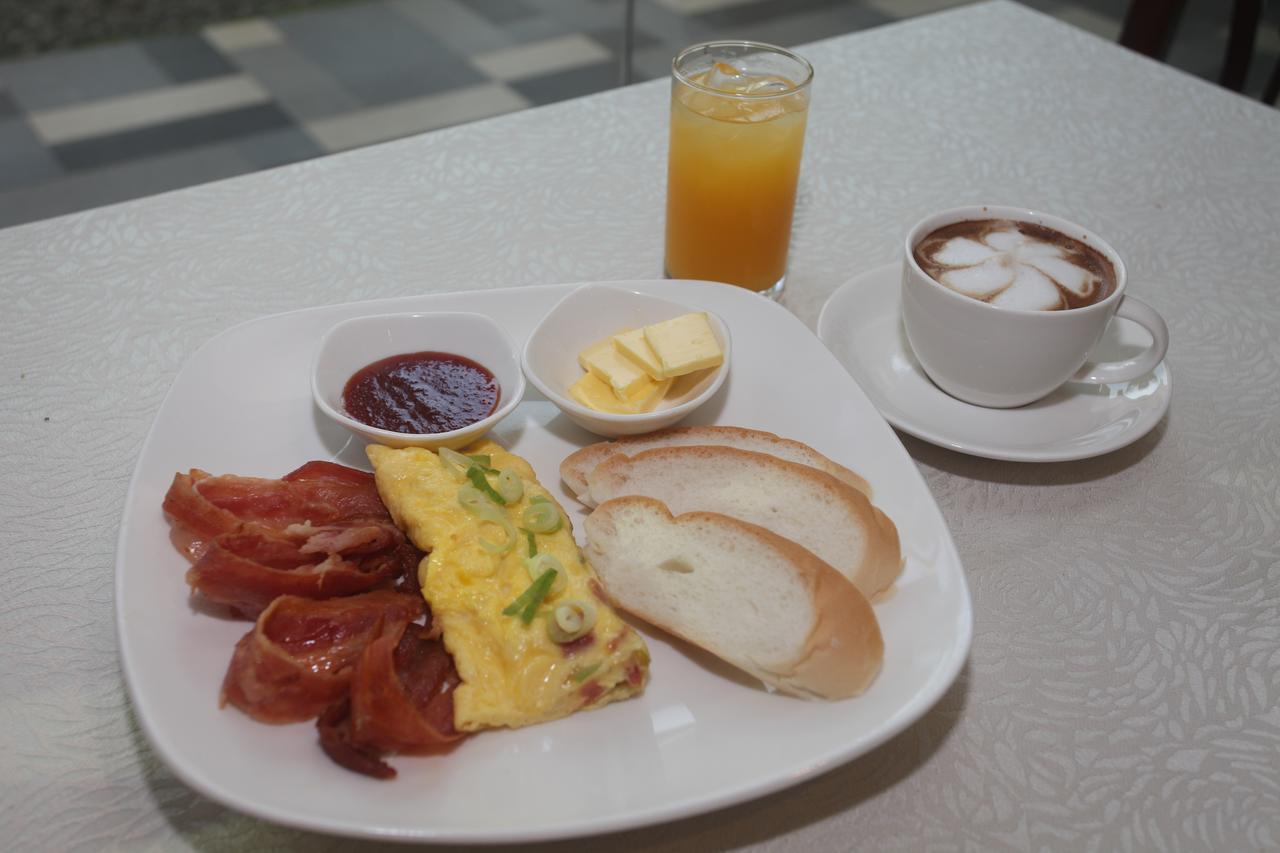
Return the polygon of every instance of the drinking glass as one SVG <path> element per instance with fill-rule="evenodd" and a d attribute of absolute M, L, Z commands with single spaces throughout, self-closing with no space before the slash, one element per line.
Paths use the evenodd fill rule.
<path fill-rule="evenodd" d="M 673 61 L 666 234 L 665 269 L 668 277 L 712 280 L 730 283 L 776 298 L 784 287 L 790 235 L 814 68 L 806 60 L 780 47 L 749 41 L 715 41 L 687 47 Z"/>

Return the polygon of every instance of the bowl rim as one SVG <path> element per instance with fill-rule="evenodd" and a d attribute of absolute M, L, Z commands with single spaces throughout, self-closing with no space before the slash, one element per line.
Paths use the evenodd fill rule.
<path fill-rule="evenodd" d="M 633 424 L 681 417 L 699 407 L 719 390 L 728 376 L 732 352 L 731 334 L 728 325 L 714 311 L 641 292 L 624 286 L 615 286 L 607 282 L 588 282 L 568 293 L 547 312 L 531 331 L 526 340 L 521 356 L 522 366 L 530 382 L 555 405 L 568 413 L 610 424 Z M 635 414 L 606 413 L 591 409 L 555 391 L 532 367 L 529 356 L 531 346 L 549 319 L 569 301 L 586 290 L 607 290 L 639 296 L 647 300 L 662 302 L 685 309 L 687 313 L 703 312 L 710 317 L 721 339 L 724 358 L 708 387 L 691 399 L 673 407 Z"/>
<path fill-rule="evenodd" d="M 417 441 L 443 444 L 479 431 L 486 431 L 513 411 L 523 399 L 527 389 L 526 379 L 519 353 L 510 337 L 500 325 L 487 315 L 475 312 L 455 311 L 408 311 L 404 312 L 390 312 L 350 317 L 331 326 L 321 336 L 311 362 L 311 389 L 314 403 L 328 417 L 350 430 L 365 437 L 374 436 L 395 442 Z M 478 321 L 491 328 L 514 364 L 515 386 L 512 393 L 488 416 L 458 429 L 435 433 L 403 433 L 372 426 L 357 420 L 330 405 L 321 392 L 318 372 L 321 358 L 332 341 L 335 333 L 347 326 L 369 323 L 393 317 L 404 318 L 429 318 L 433 320 L 449 317 Z M 481 365 L 487 370 L 493 371 L 488 365 Z"/>

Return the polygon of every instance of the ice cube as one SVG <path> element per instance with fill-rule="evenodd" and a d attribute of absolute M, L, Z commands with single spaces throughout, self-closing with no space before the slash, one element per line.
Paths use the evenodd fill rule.
<path fill-rule="evenodd" d="M 703 85 L 718 91 L 736 94 L 746 92 L 752 80 L 744 71 L 728 63 L 722 61 L 714 63 L 702 76 L 700 81 Z"/>
<path fill-rule="evenodd" d="M 765 95 L 770 94 L 782 94 L 794 87 L 788 82 L 780 77 L 754 77 L 744 90 L 749 94 Z"/>

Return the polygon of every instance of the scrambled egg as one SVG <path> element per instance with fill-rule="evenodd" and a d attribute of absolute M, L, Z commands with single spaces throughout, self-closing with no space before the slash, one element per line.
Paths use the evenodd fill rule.
<path fill-rule="evenodd" d="M 643 640 L 604 602 L 597 579 L 575 542 L 567 518 L 556 532 L 535 535 L 538 554 L 553 554 L 565 568 L 567 586 L 547 598 L 530 624 L 504 612 L 533 582 L 524 560 L 529 555 L 523 532 L 507 554 L 492 554 L 480 544 L 481 539 L 500 542 L 505 537 L 498 525 L 479 520 L 460 505 L 457 492 L 466 481 L 447 468 L 435 452 L 419 448 L 393 449 L 375 445 L 367 447 L 380 495 L 398 526 L 428 555 L 419 565 L 420 584 L 462 680 L 454 695 L 455 726 L 463 732 L 502 726 L 517 727 L 555 719 L 585 708 L 593 708 L 640 693 L 647 679 L 649 654 Z M 504 508 L 518 528 L 524 508 L 539 494 L 559 507 L 538 482 L 529 463 L 487 440 L 466 448 L 465 454 L 489 454 L 491 468 L 516 472 L 523 484 L 523 497 Z M 574 600 L 589 601 L 597 610 L 593 630 L 574 642 L 558 643 L 550 638 L 547 623 L 552 607 Z"/>

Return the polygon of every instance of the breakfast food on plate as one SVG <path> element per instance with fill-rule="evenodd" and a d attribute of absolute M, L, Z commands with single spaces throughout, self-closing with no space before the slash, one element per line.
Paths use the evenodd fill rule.
<path fill-rule="evenodd" d="M 675 379 L 718 366 L 723 362 L 723 352 L 705 312 L 694 312 L 637 329 L 626 329 L 586 347 L 577 357 L 585 374 L 568 388 L 569 394 L 581 404 L 597 411 L 618 414 L 633 414 L 652 411 L 671 388 Z"/>
<path fill-rule="evenodd" d="M 762 453 L 723 446 L 662 446 L 631 455 L 614 454 L 590 470 L 586 477 L 590 502 L 597 505 L 628 494 L 657 498 L 675 515 L 693 511 L 715 512 L 761 526 L 808 549 L 854 583 L 869 598 L 890 587 L 900 572 L 901 558 L 896 527 L 859 491 L 823 471 Z"/>
<path fill-rule="evenodd" d="M 562 461 L 560 471 L 563 480 L 580 500 L 591 507 L 587 476 L 596 466 L 614 455 L 632 455 L 658 447 L 694 445 L 723 446 L 763 453 L 820 470 L 871 496 L 871 489 L 862 477 L 825 457 L 805 444 L 763 431 L 731 426 L 696 426 L 671 429 L 589 445 L 573 453 Z"/>
<path fill-rule="evenodd" d="M 162 506 L 172 523 L 171 540 L 193 564 L 187 575 L 188 584 L 205 600 L 230 607 L 238 615 L 253 619 L 281 594 L 325 599 L 399 584 L 416 591 L 416 566 L 422 555 L 395 526 L 379 498 L 371 474 L 328 462 L 311 462 L 277 480 L 234 476 L 212 476 L 199 470 L 176 474 Z"/>
<path fill-rule="evenodd" d="M 604 582 L 609 596 L 620 607 L 711 652 L 785 693 L 831 699 L 848 697 L 865 690 L 883 663 L 883 643 L 876 617 L 866 597 L 844 577 L 804 548 L 759 526 L 714 513 L 689 512 L 674 517 L 660 501 L 634 495 L 604 502 L 586 519 L 587 555 Z"/>
<path fill-rule="evenodd" d="M 461 731 L 535 724 L 638 694 L 648 677 L 648 651 L 641 637 L 602 599 L 594 572 L 583 559 L 560 508 L 538 482 L 529 463 L 492 442 L 483 440 L 462 452 L 368 446 L 378 490 L 392 517 L 417 546 L 430 553 L 419 571 L 422 590 L 462 681 L 453 692 L 454 724 Z"/>
<path fill-rule="evenodd" d="M 334 761 L 350 769 L 383 779 L 396 773 L 381 757 L 392 752 L 419 753 L 443 750 L 463 735 L 453 725 L 452 691 L 459 677 L 435 630 L 416 583 L 421 554 L 395 526 L 379 498 L 372 474 L 327 462 L 311 462 L 278 480 L 232 476 L 214 477 L 198 470 L 176 475 L 164 501 L 174 544 L 194 564 L 186 577 L 198 599 L 227 606 L 232 615 L 257 621 L 236 645 L 222 685 L 221 704 L 231 704 L 258 721 L 273 723 L 299 722 L 317 717 L 321 747 Z"/>

